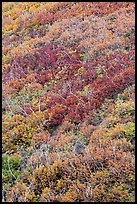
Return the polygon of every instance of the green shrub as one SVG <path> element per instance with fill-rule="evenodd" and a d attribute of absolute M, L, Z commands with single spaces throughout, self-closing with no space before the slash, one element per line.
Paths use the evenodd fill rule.
<path fill-rule="evenodd" d="M 2 168 L 3 178 L 4 182 L 9 183 L 14 183 L 15 181 L 20 179 L 22 174 L 21 170 L 21 166 L 23 161 L 22 158 L 17 157 L 19 156 L 12 156 L 4 155 L 2 158 Z"/>
<path fill-rule="evenodd" d="M 127 123 L 126 129 L 124 131 L 126 137 L 130 140 L 134 140 L 135 138 L 135 123 L 134 122 L 131 122 Z"/>

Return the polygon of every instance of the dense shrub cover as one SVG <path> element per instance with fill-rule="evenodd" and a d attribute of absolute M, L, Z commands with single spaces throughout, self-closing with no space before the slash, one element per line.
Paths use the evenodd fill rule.
<path fill-rule="evenodd" d="M 134 153 L 135 139 L 135 3 L 131 2 L 2 2 L 2 9 L 2 154 L 2 202 L 81 202 L 85 201 L 94 202 L 135 202 L 135 157 Z"/>

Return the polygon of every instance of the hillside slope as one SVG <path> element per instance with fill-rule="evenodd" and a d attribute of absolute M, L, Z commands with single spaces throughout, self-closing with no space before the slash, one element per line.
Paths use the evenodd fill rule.
<path fill-rule="evenodd" d="M 135 143 L 135 4 L 131 2 L 11 2 L 2 2 L 2 9 L 2 86 L 2 148 L 3 154 L 2 158 L 3 202 L 51 202 L 55 201 L 62 202 L 68 201 L 73 202 L 77 201 L 102 202 L 132 202 L 136 199 L 134 194 L 135 186 L 135 157 L 134 153 Z"/>

